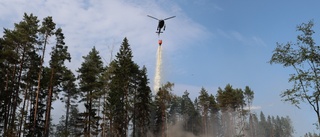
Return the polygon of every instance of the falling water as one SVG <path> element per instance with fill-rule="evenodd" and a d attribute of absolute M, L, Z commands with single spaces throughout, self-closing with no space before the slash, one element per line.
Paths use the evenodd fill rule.
<path fill-rule="evenodd" d="M 154 83 L 154 93 L 156 94 L 158 91 L 160 87 L 161 83 L 161 75 L 162 59 L 162 52 L 161 54 L 162 50 L 161 47 L 163 46 L 159 45 L 158 47 L 157 54 L 157 61 L 155 74 Z"/>

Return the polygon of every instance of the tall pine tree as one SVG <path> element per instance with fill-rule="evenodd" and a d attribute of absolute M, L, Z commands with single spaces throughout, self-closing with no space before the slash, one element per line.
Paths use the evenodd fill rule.
<path fill-rule="evenodd" d="M 108 106 L 110 106 L 109 111 L 111 116 L 113 117 L 109 120 L 113 122 L 112 123 L 111 127 L 112 136 L 127 136 L 127 132 L 130 121 L 132 117 L 133 109 L 134 95 L 137 90 L 138 85 L 137 81 L 137 77 L 139 73 L 139 68 L 132 60 L 133 55 L 129 44 L 127 38 L 124 38 L 121 46 L 119 51 L 116 56 L 115 60 L 111 63 L 113 70 L 110 76 L 111 80 L 108 87 L 110 91 L 107 98 Z"/>
<path fill-rule="evenodd" d="M 48 95 L 46 108 L 45 125 L 45 136 L 48 137 L 49 135 L 49 127 L 50 123 L 51 109 L 53 98 L 53 93 L 57 95 L 59 94 L 61 90 L 61 86 L 59 87 L 57 86 L 61 85 L 64 76 L 66 71 L 66 67 L 64 64 L 66 60 L 70 61 L 71 59 L 69 52 L 67 51 L 68 47 L 66 46 L 64 42 L 64 38 L 65 38 L 61 28 L 58 28 L 55 33 L 56 37 L 56 44 L 52 49 L 51 55 L 51 59 L 49 63 L 51 72 L 50 77 L 48 91 Z"/>
<path fill-rule="evenodd" d="M 23 80 L 24 75 L 28 70 L 28 66 L 25 65 L 28 63 L 28 53 L 34 50 L 34 45 L 37 44 L 37 39 L 38 23 L 39 21 L 36 16 L 24 14 L 23 21 L 14 24 L 14 30 L 4 29 L 4 36 L 0 40 L 1 46 L 1 57 L 0 61 L 1 65 L 1 76 L 3 87 L 0 91 L 0 93 L 3 98 L 0 98 L 0 105 L 2 102 L 3 106 L 0 110 L 0 113 L 3 118 L 0 122 L 0 126 L 3 122 L 3 131 L 5 136 L 17 136 L 16 126 L 17 122 L 17 114 L 16 116 L 17 109 L 21 101 L 20 95 L 23 88 L 25 88 L 27 82 Z"/>
<path fill-rule="evenodd" d="M 41 90 L 41 82 L 43 71 L 44 58 L 46 49 L 49 42 L 49 38 L 53 35 L 54 35 L 55 24 L 52 19 L 52 17 L 45 17 L 43 21 L 41 26 L 39 30 L 40 38 L 39 42 L 40 46 L 39 49 L 42 50 L 41 60 L 40 69 L 38 73 L 38 86 L 37 86 L 35 102 L 34 108 L 33 129 L 36 129 L 37 125 L 37 120 L 36 122 L 38 115 L 38 107 L 42 107 L 38 104 L 39 102 L 40 92 L 44 92 L 39 90 Z M 35 130 L 32 131 L 32 136 L 36 135 L 35 134 L 34 132 Z"/>
<path fill-rule="evenodd" d="M 92 135 L 98 135 L 99 121 L 100 117 L 97 117 L 97 107 L 98 109 L 97 103 L 98 99 L 101 95 L 102 83 L 100 80 L 101 75 L 104 69 L 103 68 L 103 62 L 101 61 L 101 57 L 99 56 L 99 52 L 93 46 L 93 48 L 89 53 L 88 55 L 83 57 L 85 61 L 80 65 L 82 66 L 78 69 L 79 77 L 78 75 L 79 82 L 79 86 L 82 99 L 79 101 L 84 103 L 85 107 L 85 112 L 79 114 L 79 125 L 77 126 L 82 126 L 83 130 L 81 134 L 85 136 L 86 137 L 88 137 Z"/>
<path fill-rule="evenodd" d="M 153 127 L 154 127 L 153 131 L 156 136 L 166 137 L 167 121 L 168 117 L 167 116 L 167 111 L 169 107 L 170 102 L 172 98 L 172 96 L 171 92 L 174 85 L 174 83 L 167 82 L 167 83 L 162 86 L 157 93 L 155 97 L 154 106 L 155 104 L 155 112 L 154 123 Z"/>
<path fill-rule="evenodd" d="M 66 70 L 63 77 L 62 84 L 63 96 L 60 100 L 65 103 L 66 112 L 65 117 L 64 125 L 65 127 L 63 128 L 65 134 L 66 132 L 67 136 L 69 135 L 71 131 L 69 130 L 71 118 L 69 118 L 70 114 L 70 110 L 74 110 L 72 109 L 78 106 L 75 104 L 77 101 L 79 93 L 78 92 L 77 85 L 75 84 L 76 78 L 74 74 L 73 74 L 71 70 L 67 69 Z"/>
<path fill-rule="evenodd" d="M 138 88 L 135 94 L 134 101 L 134 108 L 133 123 L 134 128 L 133 133 L 133 137 L 137 136 L 138 137 L 146 137 L 147 135 L 148 128 L 150 123 L 151 108 L 152 96 L 151 98 L 152 93 L 150 87 L 148 86 L 149 82 L 148 78 L 147 77 L 147 71 L 145 67 L 144 67 L 140 70 L 138 78 Z"/>

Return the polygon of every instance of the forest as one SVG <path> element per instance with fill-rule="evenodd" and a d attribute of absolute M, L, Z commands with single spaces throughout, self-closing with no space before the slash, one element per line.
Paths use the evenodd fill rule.
<path fill-rule="evenodd" d="M 291 119 L 287 116 L 274 116 L 266 115 L 262 112 L 258 113 L 251 110 L 254 98 L 254 91 L 248 86 L 241 88 L 234 88 L 230 83 L 218 89 L 216 96 L 211 94 L 204 88 L 199 89 L 198 95 L 195 99 L 191 99 L 187 90 L 181 96 L 173 94 L 172 90 L 174 86 L 174 82 L 167 82 L 160 87 L 156 95 L 152 94 L 146 67 L 138 65 L 132 60 L 133 54 L 128 39 L 124 38 L 119 50 L 113 60 L 108 64 L 103 64 L 102 58 L 98 50 L 94 47 L 84 56 L 80 67 L 76 70 L 70 70 L 65 64 L 72 61 L 67 45 L 64 41 L 65 37 L 61 28 L 57 28 L 50 15 L 40 21 L 36 15 L 25 13 L 22 20 L 14 25 L 13 29 L 4 28 L 3 36 L 0 40 L 0 87 L 0 132 L 0 136 L 13 137 L 76 137 L 80 136 L 87 137 L 171 137 L 229 137 L 233 136 L 260 137 L 290 137 L 294 135 L 294 129 Z M 53 104 L 56 100 L 63 102 L 65 110 L 58 123 L 53 123 L 52 114 Z M 308 133 L 306 137 L 315 137 L 319 135 Z M 48 51 L 50 56 L 45 56 Z"/>

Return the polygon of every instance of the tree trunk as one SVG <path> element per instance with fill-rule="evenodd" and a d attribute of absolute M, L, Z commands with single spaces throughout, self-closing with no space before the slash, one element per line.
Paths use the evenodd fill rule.
<path fill-rule="evenodd" d="M 106 118 L 105 114 L 103 114 L 103 119 L 102 124 L 103 122 L 102 131 L 102 137 L 106 136 L 105 135 L 106 122 L 105 118 Z M 106 100 L 106 94 L 104 94 L 103 98 L 103 102 L 107 101 Z M 103 104 L 103 106 L 104 106 L 104 105 Z M 111 130 L 111 129 L 110 128 L 110 130 Z"/>
<path fill-rule="evenodd" d="M 133 132 L 132 130 L 133 136 L 131 137 L 135 137 L 136 131 L 136 115 L 135 111 L 136 113 L 135 107 L 136 109 L 135 105 L 136 107 L 136 91 L 135 89 L 134 95 L 133 106 L 133 110 L 132 108 L 133 112 L 133 117 L 132 115 L 133 119 Z M 141 126 L 140 128 L 142 128 Z"/>
<path fill-rule="evenodd" d="M 10 127 L 12 130 L 12 132 L 15 126 L 15 122 L 14 121 L 16 116 L 17 100 L 17 99 L 19 95 L 20 87 L 20 83 L 23 67 L 25 55 L 26 46 L 25 48 L 24 46 L 23 50 L 23 54 L 21 59 L 19 71 L 17 84 L 16 89 L 14 94 L 16 94 L 12 97 L 14 97 L 13 99 L 12 116 L 11 123 L 11 127 Z"/>
<path fill-rule="evenodd" d="M 114 129 L 113 123 L 112 116 L 110 116 L 110 133 L 111 137 L 113 137 L 114 131 L 114 130 L 113 127 Z"/>
<path fill-rule="evenodd" d="M 67 95 L 67 99 L 66 106 L 67 104 L 66 109 L 66 113 L 65 128 L 65 132 L 68 133 L 68 126 L 69 116 L 70 102 L 70 93 L 69 92 L 71 91 L 68 91 Z"/>
<path fill-rule="evenodd" d="M 27 98 L 28 100 L 29 95 L 28 95 L 29 81 L 26 86 L 24 97 L 22 109 L 21 113 L 22 111 L 21 115 L 19 129 L 19 135 L 17 136 L 21 137 L 21 133 L 23 133 L 22 130 L 22 126 L 24 126 L 25 120 L 24 119 L 26 110 L 25 107 Z"/>
<path fill-rule="evenodd" d="M 37 87 L 36 96 L 34 110 L 34 116 L 33 127 L 32 136 L 34 136 L 34 132 L 36 128 L 37 122 L 36 124 L 37 120 L 37 112 L 38 106 L 39 96 L 41 81 L 41 76 L 43 67 L 44 59 L 44 58 L 46 47 L 48 36 L 47 34 L 45 37 L 44 44 L 44 46 L 42 55 L 41 60 L 40 69 L 38 73 L 38 83 Z"/>
<path fill-rule="evenodd" d="M 53 81 L 54 73 L 54 69 L 53 67 L 51 71 L 50 84 L 49 82 L 48 96 L 46 109 L 45 124 L 45 137 L 48 137 L 49 135 L 50 118 L 51 114 L 50 115 L 51 109 L 52 98 L 53 90 Z"/>
<path fill-rule="evenodd" d="M 4 120 L 5 118 L 4 123 L 4 132 L 6 132 L 6 128 L 8 117 L 7 111 L 9 102 L 7 98 L 5 98 L 4 101 L 4 109 L 3 107 L 4 115 Z M 9 96 L 8 93 L 9 78 L 9 74 L 10 74 L 9 70 L 7 69 L 6 79 L 5 84 L 4 95 Z M 9 67 L 9 64 L 6 65 Z"/>
<path fill-rule="evenodd" d="M 165 137 L 165 129 L 166 122 L 165 118 L 166 120 L 165 113 L 165 106 L 163 102 L 162 116 L 162 133 L 161 131 L 162 137 Z"/>
<path fill-rule="evenodd" d="M 9 92 L 8 97 L 6 101 L 8 102 L 4 104 L 6 104 L 5 116 L 4 127 L 4 133 L 7 134 L 7 129 L 9 128 L 10 130 L 11 122 L 10 124 L 11 119 L 14 119 L 14 117 L 12 117 L 12 113 L 14 113 L 10 110 L 12 110 L 12 103 L 11 99 L 14 95 L 13 96 L 14 92 L 14 86 L 11 90 L 11 92 L 8 86 L 8 91 L 6 92 Z M 12 74 L 12 80 L 11 82 L 13 86 L 14 84 L 16 71 L 16 67 L 18 66 L 14 65 L 14 68 Z"/>
<path fill-rule="evenodd" d="M 98 112 L 97 111 L 98 115 L 99 118 L 97 122 L 99 123 L 100 115 L 100 110 L 101 102 L 101 98 L 99 96 L 99 99 Z M 97 131 L 98 129 L 100 127 L 97 127 Z M 98 137 L 98 135 L 95 136 Z"/>
<path fill-rule="evenodd" d="M 31 100 L 30 102 L 31 96 L 32 95 L 28 95 L 27 101 L 26 106 L 27 104 L 25 111 L 26 109 L 26 114 L 27 112 L 26 117 L 28 116 L 29 106 L 30 105 L 31 106 Z M 22 133 L 25 133 L 25 129 L 27 128 L 23 127 L 23 129 Z M 25 125 L 26 124 L 26 120 L 22 123 Z M 30 108 L 31 108 L 32 107 L 30 107 Z"/>

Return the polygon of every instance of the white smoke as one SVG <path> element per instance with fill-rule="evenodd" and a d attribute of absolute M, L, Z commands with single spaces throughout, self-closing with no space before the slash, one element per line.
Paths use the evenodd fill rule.
<path fill-rule="evenodd" d="M 154 93 L 156 94 L 158 91 L 160 87 L 161 83 L 161 77 L 162 61 L 162 49 L 160 44 L 158 47 L 157 53 L 157 57 L 156 68 L 154 82 Z"/>

